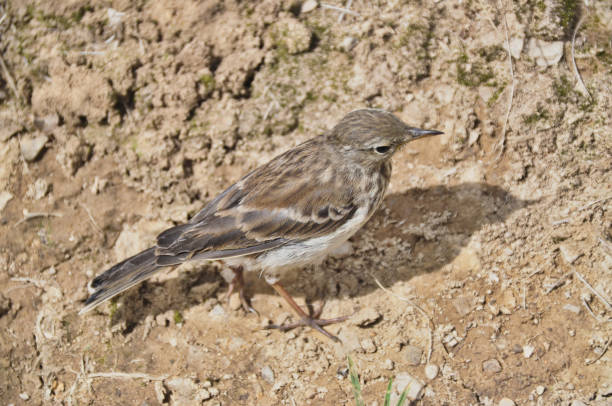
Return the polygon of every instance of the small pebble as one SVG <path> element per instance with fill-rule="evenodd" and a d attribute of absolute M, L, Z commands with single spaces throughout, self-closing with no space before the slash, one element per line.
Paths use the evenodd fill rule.
<path fill-rule="evenodd" d="M 405 354 L 404 356 L 408 364 L 414 366 L 418 365 L 421 363 L 422 349 L 418 347 L 412 345 L 408 345 L 405 350 Z"/>
<path fill-rule="evenodd" d="M 390 359 L 386 359 L 383 365 L 385 369 L 389 370 L 393 370 L 395 366 L 394 362 Z"/>
<path fill-rule="evenodd" d="M 376 310 L 370 307 L 361 310 L 351 318 L 352 324 L 356 325 L 360 327 L 366 327 L 372 325 L 381 319 L 381 314 Z"/>
<path fill-rule="evenodd" d="M 19 396 L 22 400 L 29 400 L 30 396 L 27 393 L 23 392 L 25 393 L 20 393 Z"/>
<path fill-rule="evenodd" d="M 576 399 L 571 402 L 570 406 L 587 406 L 587 404 L 580 400 L 579 400 Z"/>
<path fill-rule="evenodd" d="M 238 293 L 235 293 L 230 296 L 228 305 L 231 310 L 236 310 L 240 309 L 241 305 L 241 303 L 240 298 Z"/>
<path fill-rule="evenodd" d="M 563 310 L 569 311 L 575 314 L 580 314 L 581 309 L 579 307 L 568 303 L 563 306 Z"/>
<path fill-rule="evenodd" d="M 433 364 L 428 364 L 425 368 L 425 374 L 428 379 L 431 380 L 435 379 L 439 371 L 439 367 L 437 365 Z"/>
<path fill-rule="evenodd" d="M 266 365 L 267 366 L 262 367 L 261 372 L 262 378 L 267 382 L 271 384 L 273 384 L 275 380 L 274 372 L 273 371 L 270 367 Z"/>
<path fill-rule="evenodd" d="M 39 156 L 45 145 L 49 139 L 46 135 L 40 135 L 30 138 L 22 137 L 21 144 L 21 151 L 24 159 L 29 162 L 33 161 Z"/>
<path fill-rule="evenodd" d="M 377 348 L 375 344 L 371 338 L 366 338 L 362 340 L 361 340 L 360 344 L 362 349 L 367 353 L 372 353 L 376 352 Z"/>
<path fill-rule="evenodd" d="M 536 392 L 538 395 L 542 395 L 545 391 L 545 387 L 541 385 L 538 385 L 536 388 Z"/>
<path fill-rule="evenodd" d="M 500 372 L 502 369 L 500 363 L 495 359 L 489 359 L 491 360 L 484 361 L 483 364 L 483 371 L 491 374 Z"/>
<path fill-rule="evenodd" d="M 530 345 L 527 345 L 523 347 L 523 354 L 525 358 L 530 358 L 533 354 L 535 350 L 535 348 L 534 347 Z"/>
<path fill-rule="evenodd" d="M 302 5 L 301 9 L 301 13 L 307 13 L 311 11 L 312 11 L 318 7 L 318 2 L 315 0 L 306 0 Z"/>
<path fill-rule="evenodd" d="M 498 406 L 515 406 L 515 402 L 512 400 L 508 398 L 502 398 L 498 404 Z"/>
<path fill-rule="evenodd" d="M 225 311 L 221 305 L 220 304 L 216 304 L 209 313 L 212 316 L 216 317 L 220 317 L 225 316 Z"/>

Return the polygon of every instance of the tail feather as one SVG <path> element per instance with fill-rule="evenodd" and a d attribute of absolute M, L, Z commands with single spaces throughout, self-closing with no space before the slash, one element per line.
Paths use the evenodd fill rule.
<path fill-rule="evenodd" d="M 144 280 L 151 276 L 164 266 L 156 264 L 156 259 L 155 248 L 150 248 L 115 265 L 94 279 L 91 284 L 91 287 L 94 291 L 86 301 L 84 307 L 80 310 L 79 314 L 84 314 L 98 305 Z"/>

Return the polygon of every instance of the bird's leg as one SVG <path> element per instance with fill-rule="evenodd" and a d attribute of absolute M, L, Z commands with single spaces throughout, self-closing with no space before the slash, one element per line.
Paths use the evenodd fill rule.
<path fill-rule="evenodd" d="M 273 329 L 278 329 L 282 331 L 286 331 L 301 326 L 306 326 L 310 327 L 336 342 L 341 342 L 339 338 L 326 331 L 323 326 L 346 321 L 351 316 L 346 316 L 329 319 L 318 319 L 323 309 L 323 303 L 319 310 L 312 315 L 308 315 L 293 299 L 287 291 L 278 282 L 270 284 L 274 289 L 290 306 L 300 319 L 300 321 L 291 324 L 275 325 L 266 326 L 266 328 Z"/>
<path fill-rule="evenodd" d="M 258 313 L 250 304 L 245 295 L 244 281 L 243 272 L 243 266 L 238 266 L 236 267 L 230 267 L 234 274 L 234 277 L 231 281 L 229 285 L 228 291 L 226 295 L 226 300 L 229 301 L 230 296 L 235 290 L 238 292 L 242 308 L 247 312 L 258 314 Z"/>

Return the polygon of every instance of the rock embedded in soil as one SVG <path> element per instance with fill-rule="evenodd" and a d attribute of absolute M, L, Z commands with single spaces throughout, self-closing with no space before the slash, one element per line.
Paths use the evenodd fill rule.
<path fill-rule="evenodd" d="M 351 318 L 351 323 L 355 325 L 361 327 L 366 327 L 370 326 L 374 324 L 382 318 L 382 315 L 378 311 L 370 307 L 362 309 L 356 314 Z"/>
<path fill-rule="evenodd" d="M 515 406 L 515 402 L 512 400 L 508 398 L 502 398 L 498 404 L 498 406 Z"/>
<path fill-rule="evenodd" d="M 433 364 L 428 364 L 425 368 L 425 376 L 430 380 L 431 380 L 435 379 L 439 371 L 439 367 L 437 365 Z"/>
<path fill-rule="evenodd" d="M 263 379 L 267 382 L 271 384 L 273 384 L 275 380 L 275 376 L 273 371 L 270 367 L 266 365 L 267 366 L 262 367 L 261 371 L 261 375 Z"/>
<path fill-rule="evenodd" d="M 421 357 L 423 352 L 421 348 L 411 345 L 407 345 L 404 351 L 404 356 L 406 360 L 409 365 L 416 366 L 420 364 L 421 362 Z"/>
<path fill-rule="evenodd" d="M 307 13 L 312 11 L 318 7 L 318 2 L 315 0 L 308 0 L 304 2 L 301 7 L 301 13 Z"/>
<path fill-rule="evenodd" d="M 488 360 L 483 362 L 483 371 L 488 374 L 492 374 L 499 373 L 502 369 L 500 363 L 495 359 L 490 359 Z"/>
<path fill-rule="evenodd" d="M 38 158 L 45 145 L 49 139 L 46 135 L 41 134 L 33 137 L 23 137 L 21 140 L 21 152 L 25 160 L 29 162 L 33 161 Z"/>
<path fill-rule="evenodd" d="M 360 344 L 365 353 L 375 353 L 377 349 L 376 345 L 375 344 L 372 339 L 368 337 L 362 340 L 361 340 Z"/>
<path fill-rule="evenodd" d="M 2 191 L 1 193 L 0 191 L 0 213 L 5 208 L 8 203 L 13 197 L 13 196 L 10 192 L 6 191 Z"/>
<path fill-rule="evenodd" d="M 535 60 L 536 64 L 541 67 L 545 67 L 555 65 L 558 63 L 563 55 L 563 42 L 559 41 L 549 42 L 533 38 L 531 38 L 528 44 L 528 56 Z"/>
<path fill-rule="evenodd" d="M 397 393 L 400 394 L 405 390 L 407 391 L 407 398 L 411 400 L 415 400 L 421 397 L 424 384 L 414 377 L 407 373 L 403 372 L 396 375 L 393 385 Z"/>

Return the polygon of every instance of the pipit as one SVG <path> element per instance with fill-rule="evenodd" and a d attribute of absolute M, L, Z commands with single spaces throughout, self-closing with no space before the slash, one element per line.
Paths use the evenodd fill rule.
<path fill-rule="evenodd" d="M 223 260 L 234 272 L 235 276 L 228 291 L 238 289 L 243 307 L 252 310 L 244 295 L 242 269 L 259 270 L 268 284 L 285 299 L 301 320 L 298 324 L 273 326 L 285 330 L 301 325 L 309 326 L 335 341 L 339 340 L 322 327 L 347 318 L 319 319 L 319 314 L 309 315 L 295 302 L 279 282 L 283 273 L 320 261 L 332 250 L 344 242 L 364 225 L 380 205 L 391 177 L 391 157 L 405 143 L 442 132 L 410 127 L 389 112 L 373 109 L 363 109 L 350 112 L 331 131 L 307 141 L 285 152 L 246 175 L 210 202 L 188 222 L 168 229 L 158 236 L 156 245 L 115 265 L 94 279 L 89 286 L 93 291 L 80 313 L 85 312 L 151 276 L 161 269 L 193 260 Z"/>

